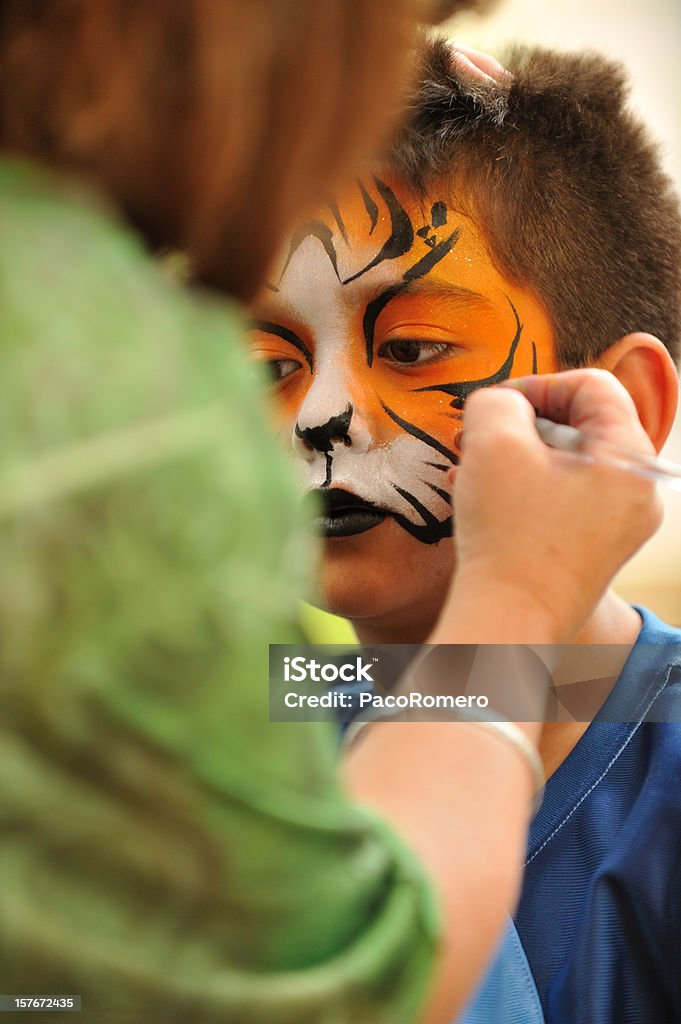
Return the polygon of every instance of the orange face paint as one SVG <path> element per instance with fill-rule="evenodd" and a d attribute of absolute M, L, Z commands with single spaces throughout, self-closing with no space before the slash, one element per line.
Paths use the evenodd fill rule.
<path fill-rule="evenodd" d="M 320 525 L 328 537 L 347 537 L 373 529 L 389 517 L 416 540 L 432 545 L 451 533 L 452 525 L 445 473 L 457 459 L 455 437 L 461 426 L 463 401 L 473 390 L 507 378 L 556 369 L 552 325 L 537 298 L 507 278 L 494 266 L 479 227 L 437 195 L 420 203 L 397 184 L 376 179 L 362 182 L 296 231 L 269 286 L 259 297 L 252 340 L 253 355 L 269 364 L 282 427 L 289 436 L 305 489 L 347 492 L 365 502 L 365 518 L 348 510 L 343 533 L 340 507 Z"/>

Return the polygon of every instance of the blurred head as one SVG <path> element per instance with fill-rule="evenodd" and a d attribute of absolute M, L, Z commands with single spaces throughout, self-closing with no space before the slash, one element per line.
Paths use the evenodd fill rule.
<path fill-rule="evenodd" d="M 0 147 L 26 154 L 45 163 L 92 176 L 113 196 L 123 211 L 154 245 L 189 249 L 198 279 L 245 299 L 254 291 L 283 234 L 311 198 L 325 192 L 381 141 L 399 106 L 399 92 L 418 19 L 429 19 L 435 12 L 435 0 L 365 0 L 357 5 L 338 0 L 167 0 L 132 3 L 128 0 L 5 0 L 0 7 Z M 475 5 L 476 0 L 460 0 L 438 13 Z"/>
<path fill-rule="evenodd" d="M 325 606 L 354 620 L 366 636 L 397 640 L 423 639 L 441 608 L 454 564 L 453 526 L 445 473 L 456 461 L 463 402 L 472 391 L 505 378 L 600 361 L 624 344 L 626 366 L 638 371 L 631 331 L 654 330 L 674 352 L 679 332 L 679 219 L 675 199 L 639 124 L 626 112 L 620 72 L 599 58 L 524 52 L 513 59 L 513 85 L 482 85 L 458 78 L 446 50 L 437 44 L 425 53 L 410 120 L 379 173 L 358 179 L 296 230 L 257 301 L 253 346 L 256 356 L 268 364 L 277 400 L 280 435 L 293 451 L 303 491 L 322 499 L 323 513 L 314 523 L 326 539 L 321 585 Z M 672 363 L 662 345 L 651 341 L 645 356 Z"/>

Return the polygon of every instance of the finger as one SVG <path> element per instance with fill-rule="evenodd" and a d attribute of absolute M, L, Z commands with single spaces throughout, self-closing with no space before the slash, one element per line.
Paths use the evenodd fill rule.
<path fill-rule="evenodd" d="M 537 414 L 557 422 L 567 423 L 589 436 L 652 453 L 653 447 L 640 423 L 633 398 L 612 373 L 597 368 L 566 371 L 556 374 L 522 378 L 504 383 L 505 387 L 520 390 L 534 407 Z"/>
<path fill-rule="evenodd" d="M 535 414 L 530 402 L 517 390 L 497 388 L 486 388 L 475 392 L 469 397 L 464 408 L 465 458 L 474 446 L 478 451 L 482 444 L 492 443 L 497 446 L 514 438 L 524 443 L 541 446 L 535 427 Z"/>
<path fill-rule="evenodd" d="M 452 53 L 452 62 L 454 66 L 454 71 L 457 76 L 463 76 L 473 81 L 490 83 L 494 83 L 495 79 L 480 67 L 464 52 L 459 50 Z"/>
<path fill-rule="evenodd" d="M 510 80 L 512 76 L 502 64 L 491 55 L 469 47 L 462 47 L 453 45 L 453 59 L 461 58 L 462 63 L 465 59 L 465 68 L 473 75 L 477 73 L 486 79 L 490 79 L 498 83 Z"/>

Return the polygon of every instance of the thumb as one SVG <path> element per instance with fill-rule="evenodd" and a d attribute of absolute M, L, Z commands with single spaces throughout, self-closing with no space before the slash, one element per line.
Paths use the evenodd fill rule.
<path fill-rule="evenodd" d="M 536 418 L 534 408 L 522 393 L 510 387 L 498 386 L 489 388 L 480 389 L 472 394 L 467 401 L 464 410 L 465 454 L 469 453 L 472 445 L 480 452 L 480 446 L 491 444 L 498 445 L 501 440 L 507 442 L 515 439 L 522 443 L 541 443 L 535 427 Z"/>

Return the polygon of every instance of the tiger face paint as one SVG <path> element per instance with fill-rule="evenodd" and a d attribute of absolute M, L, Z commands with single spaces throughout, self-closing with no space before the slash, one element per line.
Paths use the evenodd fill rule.
<path fill-rule="evenodd" d="M 326 539 L 325 590 L 337 566 L 357 572 L 357 581 L 390 577 L 390 565 L 401 557 L 426 584 L 433 574 L 447 581 L 451 572 L 453 523 L 445 473 L 456 461 L 456 435 L 461 429 L 463 402 L 472 391 L 510 377 L 555 370 L 553 332 L 546 313 L 534 296 L 503 276 L 494 265 L 478 226 L 439 195 L 420 202 L 396 183 L 376 178 L 363 181 L 298 228 L 256 305 L 251 342 L 254 357 L 269 364 L 281 433 L 293 454 L 302 489 L 322 497 L 325 513 L 316 520 L 316 528 Z M 337 611 L 352 616 L 341 594 L 328 598 Z"/>

